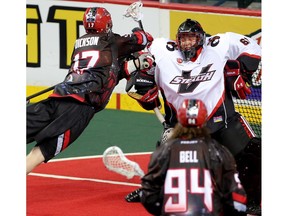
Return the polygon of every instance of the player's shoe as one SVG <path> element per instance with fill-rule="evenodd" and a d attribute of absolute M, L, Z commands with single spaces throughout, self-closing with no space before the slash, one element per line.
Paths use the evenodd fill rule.
<path fill-rule="evenodd" d="M 142 194 L 142 190 L 143 189 L 139 188 L 137 189 L 126 196 L 125 199 L 127 202 L 140 202 L 140 198 Z"/>

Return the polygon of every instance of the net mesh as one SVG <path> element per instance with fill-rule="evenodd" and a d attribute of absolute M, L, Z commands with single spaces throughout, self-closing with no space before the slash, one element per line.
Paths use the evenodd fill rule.
<path fill-rule="evenodd" d="M 237 99 L 233 99 L 236 111 L 237 111 L 242 114 L 249 123 L 258 137 L 262 137 L 262 87 L 261 89 L 262 83 L 262 63 L 260 62 L 258 69 L 253 75 L 252 79 L 251 94 L 244 100 Z"/>
<path fill-rule="evenodd" d="M 236 111 L 237 111 L 243 115 L 253 129 L 256 134 L 260 137 L 262 136 L 261 132 L 262 122 L 262 112 L 261 93 L 261 88 L 251 88 L 252 92 L 252 93 L 247 99 L 243 100 L 238 99 L 234 99 L 234 102 Z"/>

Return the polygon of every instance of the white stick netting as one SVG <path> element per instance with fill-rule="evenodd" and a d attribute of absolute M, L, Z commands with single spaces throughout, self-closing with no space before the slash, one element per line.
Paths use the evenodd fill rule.
<path fill-rule="evenodd" d="M 141 9 L 143 5 L 144 4 L 140 1 L 132 3 L 129 7 L 128 7 L 123 15 L 124 16 L 128 18 L 129 17 L 131 17 L 135 20 L 133 21 L 138 21 L 142 19 L 143 18 L 143 14 L 141 13 Z"/>
<path fill-rule="evenodd" d="M 144 172 L 136 162 L 132 161 L 125 157 L 125 156 L 120 148 L 116 146 L 113 146 L 106 149 L 103 154 L 103 162 L 105 166 L 108 170 L 113 171 L 117 173 L 125 176 L 129 179 L 136 175 L 141 177 L 144 176 Z"/>

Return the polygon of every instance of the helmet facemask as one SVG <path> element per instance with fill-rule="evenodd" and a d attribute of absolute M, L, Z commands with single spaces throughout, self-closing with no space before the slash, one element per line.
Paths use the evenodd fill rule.
<path fill-rule="evenodd" d="M 203 40 L 204 35 L 201 33 L 194 33 L 188 32 L 190 33 L 178 33 L 177 35 L 178 47 L 182 54 L 183 54 L 184 60 L 184 61 L 188 61 L 195 56 L 196 52 L 196 51 L 199 47 L 203 45 L 204 38 Z"/>
<path fill-rule="evenodd" d="M 192 19 L 187 19 L 186 21 L 179 26 L 177 36 L 176 34 L 176 39 L 178 47 L 182 54 L 184 59 L 182 60 L 187 61 L 188 61 L 195 56 L 197 50 L 201 47 L 202 47 L 205 41 L 205 33 L 202 28 L 200 24 L 196 21 L 190 20 Z"/>

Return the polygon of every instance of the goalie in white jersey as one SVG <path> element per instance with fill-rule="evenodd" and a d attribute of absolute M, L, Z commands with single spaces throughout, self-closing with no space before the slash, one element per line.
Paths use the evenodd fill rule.
<path fill-rule="evenodd" d="M 248 208 L 260 207 L 261 198 L 261 138 L 257 137 L 253 130 L 246 121 L 235 109 L 232 96 L 244 100 L 251 91 L 245 83 L 251 83 L 252 75 L 258 68 L 261 58 L 261 47 L 252 39 L 246 36 L 230 32 L 215 35 L 208 38 L 205 33 L 200 24 L 194 20 L 188 19 L 179 26 L 175 41 L 163 38 L 155 38 L 148 51 L 154 56 L 156 65 L 150 69 L 148 74 L 142 71 L 137 73 L 133 83 L 138 94 L 143 95 L 143 97 L 134 97 L 134 94 L 129 95 L 137 100 L 142 107 L 147 110 L 151 110 L 160 105 L 160 101 L 157 94 L 159 89 L 164 101 L 165 117 L 164 130 L 162 138 L 165 141 L 170 132 L 177 122 L 177 118 L 176 111 L 184 99 L 195 98 L 199 98 L 206 104 L 208 113 L 208 119 L 207 126 L 211 132 L 211 136 L 229 149 L 236 159 L 241 181 L 248 195 Z M 133 198 L 137 198 L 137 194 L 133 192 L 126 197 L 126 201 L 133 201 Z M 144 63 L 143 58 L 138 59 Z M 150 87 L 146 84 L 150 82 Z"/>

